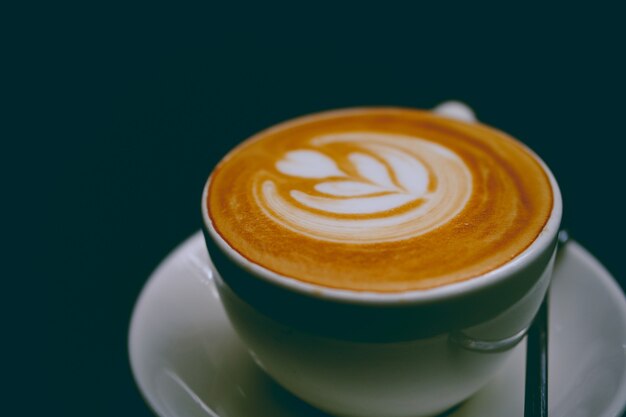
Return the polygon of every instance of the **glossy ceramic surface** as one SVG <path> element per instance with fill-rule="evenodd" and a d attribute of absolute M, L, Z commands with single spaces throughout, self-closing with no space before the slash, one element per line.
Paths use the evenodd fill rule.
<path fill-rule="evenodd" d="M 137 303 L 131 322 L 129 337 L 130 362 L 136 381 L 147 402 L 157 415 L 165 417 L 204 416 L 235 417 L 268 416 L 321 416 L 325 415 L 297 399 L 278 386 L 255 365 L 227 320 L 214 285 L 210 264 L 201 234 L 197 233 L 185 242 L 164 260 L 147 283 Z M 620 416 L 626 404 L 626 301 L 622 292 L 608 272 L 583 248 L 572 241 L 562 251 L 556 265 L 550 303 L 550 415 L 556 417 L 566 416 L 615 417 Z M 492 381 L 474 396 L 444 415 L 458 417 L 523 416 L 523 407 L 525 346 L 522 342 Z"/>

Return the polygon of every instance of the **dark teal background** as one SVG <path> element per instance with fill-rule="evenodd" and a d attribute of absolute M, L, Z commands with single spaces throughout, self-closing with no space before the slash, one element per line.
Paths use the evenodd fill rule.
<path fill-rule="evenodd" d="M 96 416 L 151 416 L 133 382 L 127 359 L 127 329 L 133 304 L 150 273 L 171 248 L 200 228 L 199 206 L 202 186 L 213 166 L 226 151 L 256 131 L 289 118 L 315 111 L 357 105 L 395 105 L 430 108 L 447 99 L 460 99 L 473 107 L 481 120 L 515 135 L 543 157 L 561 184 L 565 206 L 564 223 L 574 237 L 598 257 L 625 287 L 623 204 L 625 94 L 624 27 L 620 13 L 595 2 L 584 7 L 504 6 L 481 8 L 445 3 L 438 7 L 416 4 L 408 9 L 386 1 L 370 7 L 294 3 L 286 8 L 239 5 L 129 3 L 51 4 L 24 10 L 14 36 L 6 38 L 13 55 L 4 62 L 16 72 L 7 79 L 15 91 L 9 119 L 19 127 L 8 141 L 16 147 L 5 153 L 8 188 L 16 196 L 7 207 L 15 211 L 8 228 L 18 230 L 13 241 L 21 267 L 18 280 L 24 287 L 5 296 L 19 302 L 18 325 L 6 339 L 35 366 L 26 373 L 20 360 L 12 364 L 21 369 L 12 384 L 23 415 Z"/>

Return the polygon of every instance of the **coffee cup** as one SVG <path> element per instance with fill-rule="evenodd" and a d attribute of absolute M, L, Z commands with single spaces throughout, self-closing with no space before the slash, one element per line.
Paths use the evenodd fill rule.
<path fill-rule="evenodd" d="M 434 112 L 388 108 L 354 109 L 328 112 L 289 121 L 260 133 L 233 150 L 214 171 L 205 185 L 202 201 L 205 241 L 216 270 L 217 288 L 228 316 L 256 363 L 280 385 L 310 405 L 337 416 L 408 417 L 437 415 L 468 398 L 488 382 L 523 338 L 541 304 L 550 283 L 562 210 L 560 190 L 550 170 L 534 153 L 506 135 L 474 121 L 471 112 L 459 104 L 449 104 Z M 272 135 L 280 141 L 275 150 L 254 149 L 267 143 Z M 257 207 L 250 209 L 241 190 L 247 186 Z M 245 169 L 260 160 L 271 160 L 269 169 Z M 425 254 L 424 241 L 439 245 Z M 309 145 L 297 142 L 302 135 Z M 474 140 L 467 152 L 462 148 Z M 501 164 L 484 168 L 481 164 Z"/>

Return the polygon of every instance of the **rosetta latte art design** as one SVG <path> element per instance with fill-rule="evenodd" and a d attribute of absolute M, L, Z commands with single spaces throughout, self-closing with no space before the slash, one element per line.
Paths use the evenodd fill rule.
<path fill-rule="evenodd" d="M 366 132 L 352 132 L 317 136 L 310 141 L 311 148 L 287 151 L 274 167 L 286 179 L 279 184 L 269 179 L 263 181 L 255 196 L 258 205 L 276 222 L 298 233 L 322 240 L 357 243 L 369 243 L 401 240 L 424 234 L 448 222 L 462 210 L 471 195 L 472 187 L 472 176 L 460 157 L 447 148 L 429 141 L 412 136 Z M 305 184 L 310 191 L 299 189 L 293 184 L 302 184 L 301 178 L 310 180 L 310 184 Z M 349 145 L 345 154 L 338 151 L 336 145 Z M 333 152 L 326 155 L 325 148 Z"/>
<path fill-rule="evenodd" d="M 362 108 L 325 112 L 285 122 L 260 132 L 233 149 L 216 167 L 207 185 L 205 203 L 210 222 L 208 226 L 231 248 L 254 264 L 289 278 L 326 287 L 359 291 L 392 292 L 427 289 L 471 279 L 508 263 L 529 246 L 543 230 L 553 208 L 552 188 L 549 176 L 535 156 L 517 141 L 504 133 L 479 123 L 468 123 L 439 116 L 427 111 L 393 108 Z"/>

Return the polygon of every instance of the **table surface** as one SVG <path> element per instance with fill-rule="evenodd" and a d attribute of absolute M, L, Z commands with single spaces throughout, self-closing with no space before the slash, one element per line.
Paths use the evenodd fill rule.
<path fill-rule="evenodd" d="M 36 93 L 20 96 L 39 113 L 25 118 L 19 146 L 36 170 L 10 177 L 26 204 L 22 211 L 34 231 L 16 240 L 18 248 L 33 248 L 23 262 L 40 281 L 22 280 L 42 289 L 41 302 L 45 311 L 36 317 L 46 329 L 32 356 L 45 372 L 45 401 L 33 402 L 61 416 L 151 415 L 133 382 L 127 359 L 127 329 L 133 303 L 154 267 L 176 245 L 200 227 L 200 194 L 207 175 L 226 151 L 256 131 L 294 116 L 332 108 L 366 105 L 393 105 L 430 108 L 445 100 L 458 98 L 474 108 L 480 120 L 513 134 L 541 155 L 559 180 L 564 198 L 564 226 L 626 286 L 623 247 L 616 239 L 623 236 L 624 96 L 623 24 L 618 26 L 617 13 L 599 9 L 496 10 L 395 9 L 308 8 L 279 11 L 259 8 L 140 4 L 109 5 L 55 10 L 54 16 L 40 16 L 23 40 L 37 46 L 21 74 Z"/>

